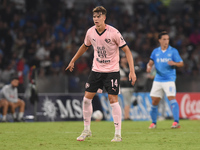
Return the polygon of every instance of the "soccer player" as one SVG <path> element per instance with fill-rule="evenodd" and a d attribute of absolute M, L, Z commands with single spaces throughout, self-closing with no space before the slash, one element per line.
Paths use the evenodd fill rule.
<path fill-rule="evenodd" d="M 19 84 L 19 82 L 18 77 L 13 77 L 11 83 L 7 85 L 4 85 L 0 93 L 0 101 L 7 102 L 5 103 L 9 105 L 6 105 L 6 106 L 3 111 L 3 117 L 2 121 L 6 121 L 6 116 L 8 107 L 12 108 L 11 109 L 11 112 L 13 116 L 14 121 L 18 122 L 19 121 L 23 121 L 23 117 L 25 105 L 24 101 L 18 98 L 18 93 L 17 88 Z M 16 114 L 15 111 L 15 110 L 18 106 L 19 108 L 19 110 L 18 119 Z"/>
<path fill-rule="evenodd" d="M 176 95 L 176 88 L 175 84 L 176 76 L 176 67 L 180 67 L 184 66 L 183 60 L 181 58 L 177 50 L 169 45 L 169 37 L 168 32 L 164 31 L 160 33 L 159 32 L 158 38 L 160 45 L 160 47 L 154 49 L 150 57 L 150 59 L 147 65 L 147 69 L 145 70 L 149 73 L 151 70 L 154 63 L 155 65 L 156 71 L 156 75 L 154 79 L 150 95 L 152 99 L 152 103 L 151 110 L 150 114 L 152 119 L 152 122 L 148 129 L 151 129 L 156 128 L 158 105 L 161 99 L 164 95 L 164 93 L 166 94 L 168 99 L 169 99 L 174 119 L 174 121 L 171 127 L 172 128 L 180 128 L 179 121 L 179 107 L 175 97 Z"/>
<path fill-rule="evenodd" d="M 102 6 L 98 6 L 93 9 L 93 20 L 95 25 L 88 29 L 85 37 L 84 42 L 70 62 L 68 66 L 65 70 L 73 71 L 75 62 L 88 48 L 88 47 L 92 45 L 94 49 L 94 57 L 93 61 L 92 70 L 85 85 L 86 91 L 85 89 L 85 94 L 83 100 L 83 111 L 84 125 L 84 129 L 81 135 L 76 139 L 79 141 L 84 141 L 86 137 L 88 137 L 92 135 L 90 128 L 91 116 L 93 111 L 92 104 L 92 100 L 96 93 L 99 88 L 102 89 L 103 85 L 108 93 L 109 102 L 112 108 L 112 113 L 114 121 L 115 129 L 115 133 L 114 137 L 110 142 L 119 142 L 122 140 L 121 135 L 121 110 L 120 106 L 118 102 L 118 97 L 120 77 L 119 70 L 119 47 L 125 52 L 128 62 L 130 70 L 129 77 L 129 81 L 134 85 L 136 78 L 133 59 L 132 54 L 129 48 L 118 30 L 111 26 L 105 23 L 107 10 Z"/>

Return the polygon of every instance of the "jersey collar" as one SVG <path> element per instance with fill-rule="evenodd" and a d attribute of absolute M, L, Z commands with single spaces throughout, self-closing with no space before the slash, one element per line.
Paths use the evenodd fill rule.
<path fill-rule="evenodd" d="M 168 47 L 166 50 L 166 51 L 172 48 L 169 44 Z M 159 48 L 162 52 L 161 46 Z"/>
<path fill-rule="evenodd" d="M 106 25 L 104 31 L 101 33 L 98 32 L 96 28 L 95 29 L 98 35 L 100 36 L 106 31 L 108 27 L 106 23 Z"/>

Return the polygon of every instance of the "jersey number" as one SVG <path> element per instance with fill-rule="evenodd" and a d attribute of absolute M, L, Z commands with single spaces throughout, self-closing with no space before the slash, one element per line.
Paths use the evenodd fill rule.
<path fill-rule="evenodd" d="M 112 86 L 113 88 L 115 84 L 116 87 L 118 87 L 118 82 L 116 78 L 115 82 L 112 78 L 111 80 Z"/>

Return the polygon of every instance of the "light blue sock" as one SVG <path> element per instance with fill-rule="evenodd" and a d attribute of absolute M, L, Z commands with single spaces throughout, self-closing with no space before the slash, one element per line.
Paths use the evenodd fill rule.
<path fill-rule="evenodd" d="M 156 124 L 157 120 L 157 119 L 158 105 L 153 105 L 151 106 L 151 110 L 150 114 L 152 119 L 152 123 Z"/>
<path fill-rule="evenodd" d="M 174 123 L 175 122 L 179 123 L 179 106 L 176 100 L 177 99 L 174 99 L 169 101 L 170 103 L 171 108 L 173 115 L 174 119 Z"/>

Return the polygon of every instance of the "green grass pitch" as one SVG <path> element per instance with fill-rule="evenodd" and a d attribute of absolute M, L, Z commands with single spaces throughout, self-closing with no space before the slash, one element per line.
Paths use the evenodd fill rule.
<path fill-rule="evenodd" d="M 103 121 L 98 122 L 92 121 L 91 126 L 92 133 L 92 137 L 88 138 L 84 141 L 76 141 L 76 138 L 79 136 L 83 129 L 83 122 L 78 121 L 76 122 L 43 122 L 21 123 L 0 123 L 0 150 L 200 150 L 200 121 L 182 120 L 180 121 L 181 129 L 171 129 L 172 120 L 166 120 L 164 121 L 158 121 L 157 125 L 157 129 L 153 129 L 149 130 L 148 127 L 151 123 L 148 121 L 122 121 L 122 142 L 116 143 L 112 143 L 110 142 L 114 135 L 114 127 L 113 122 Z"/>

